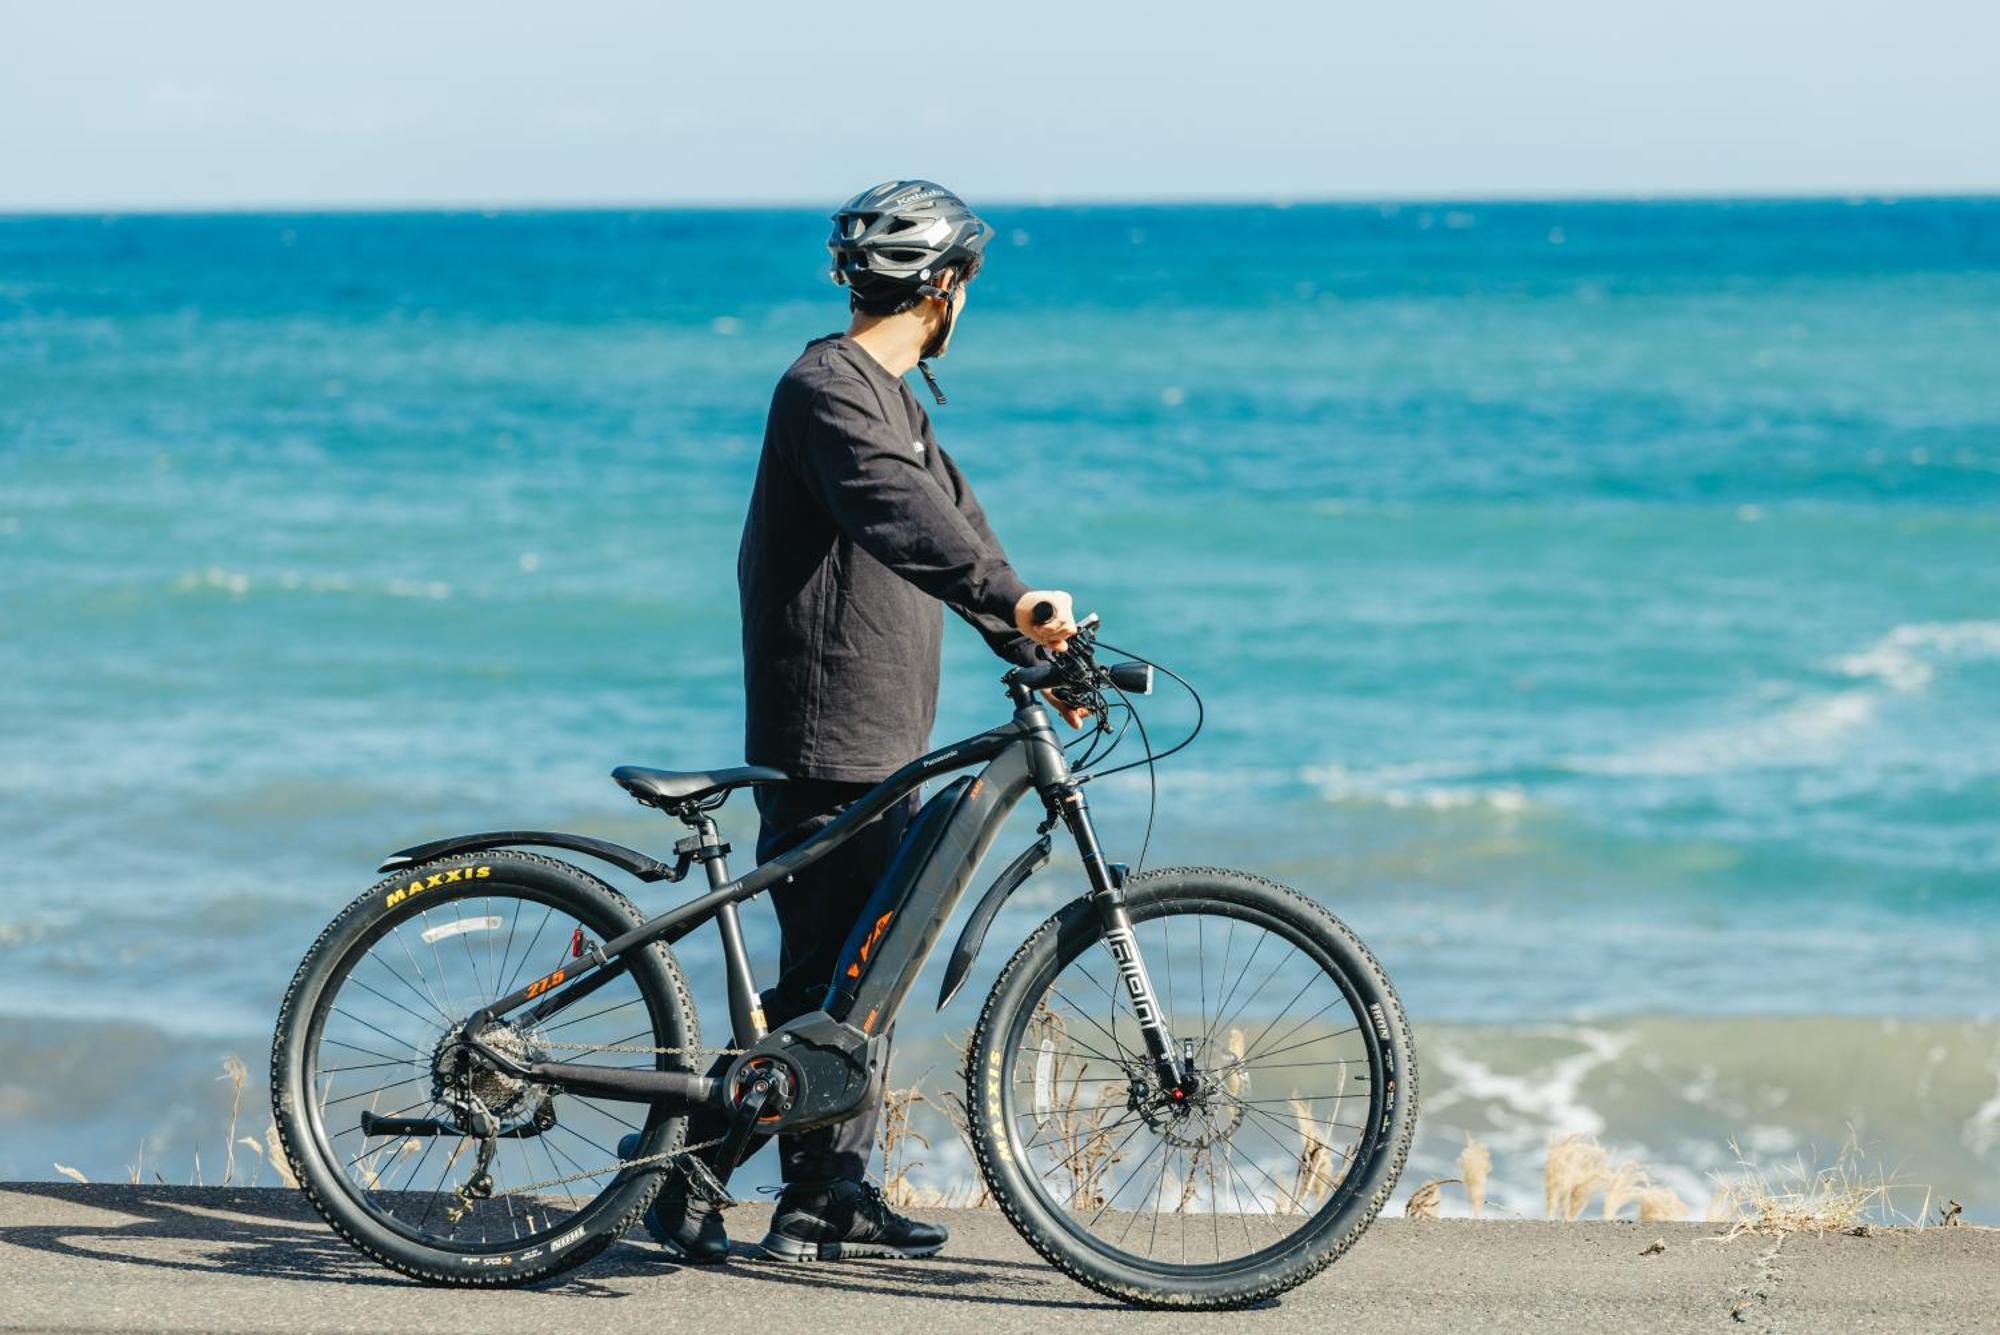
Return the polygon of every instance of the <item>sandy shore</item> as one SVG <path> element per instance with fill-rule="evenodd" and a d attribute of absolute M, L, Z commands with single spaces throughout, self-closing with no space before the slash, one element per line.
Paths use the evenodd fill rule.
<path fill-rule="evenodd" d="M 292 1191 L 34 1184 L 0 1185 L 0 1330 L 406 1330 L 487 1332 L 569 1324 L 594 1330 L 849 1329 L 985 1332 L 1001 1320 L 1010 1332 L 1119 1330 L 1189 1323 L 1188 1316 L 1124 1310 L 1075 1285 L 1040 1261 L 993 1211 L 943 1211 L 955 1235 L 947 1254 L 930 1261 L 791 1267 L 755 1260 L 747 1253 L 715 1271 L 673 1267 L 648 1246 L 629 1243 L 541 1291 L 472 1294 L 424 1288 L 371 1265 L 335 1239 Z M 1384 1220 L 1329 1272 L 1277 1303 L 1236 1317 L 1266 1331 L 1359 1328 L 1386 1331 L 1880 1331 L 2000 1329 L 2000 1231 L 1982 1229 L 1878 1230 L 1866 1236 L 1717 1239 L 1717 1226 Z M 759 1236 L 768 1208 L 749 1204 L 730 1215 L 738 1239 Z"/>

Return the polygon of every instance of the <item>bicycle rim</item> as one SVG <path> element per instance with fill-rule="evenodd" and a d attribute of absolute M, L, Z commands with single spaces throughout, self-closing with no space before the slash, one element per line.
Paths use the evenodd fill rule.
<path fill-rule="evenodd" d="M 1161 1088 L 1127 995 L 1096 927 L 1064 942 L 1012 1019 L 1004 1044 L 1001 1103 L 1008 1147 L 1048 1216 L 1076 1242 L 1114 1263 L 1168 1277 L 1220 1275 L 1256 1268 L 1331 1229 L 1360 1185 L 1382 1134 L 1385 1091 L 1378 1035 L 1354 982 L 1305 924 L 1255 905 L 1192 894 L 1133 901 L 1130 911 L 1168 1031 L 1202 1080 L 1194 1098 L 1175 1103 Z"/>
<path fill-rule="evenodd" d="M 384 916 L 343 953 L 317 998 L 303 1050 L 307 1121 L 317 1151 L 336 1186 L 377 1223 L 421 1245 L 459 1251 L 511 1251 L 559 1238 L 622 1175 L 618 1139 L 639 1132 L 645 1153 L 663 1150 L 682 1133 L 680 1120 L 641 1105 L 558 1092 L 490 1073 L 477 1092 L 503 1125 L 490 1166 L 491 1195 L 467 1195 L 477 1169 L 477 1141 L 464 1135 L 371 1134 L 361 1115 L 455 1122 L 450 1096 L 436 1078 L 436 1053 L 469 1013 L 572 958 L 581 940 L 596 944 L 627 927 L 612 908 L 551 887 L 511 883 L 470 886 Z M 504 1024 L 481 1036 L 519 1060 L 551 1059 L 597 1065 L 669 1070 L 670 1057 L 607 1049 L 679 1044 L 679 1019 L 669 998 L 628 970 L 573 1007 L 532 1028 Z"/>

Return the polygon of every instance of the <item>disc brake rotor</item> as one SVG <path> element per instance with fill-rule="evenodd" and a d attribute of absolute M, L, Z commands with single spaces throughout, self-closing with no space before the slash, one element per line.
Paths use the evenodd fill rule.
<path fill-rule="evenodd" d="M 1250 1091 L 1250 1073 L 1243 1065 L 1241 1036 L 1232 1033 L 1221 1040 L 1185 1040 L 1184 1060 L 1199 1082 L 1192 1096 L 1184 1101 L 1174 1099 L 1151 1078 L 1133 1079 L 1129 1104 L 1167 1144 L 1198 1150 L 1229 1139 L 1243 1122 L 1247 1110 L 1244 1101 Z"/>

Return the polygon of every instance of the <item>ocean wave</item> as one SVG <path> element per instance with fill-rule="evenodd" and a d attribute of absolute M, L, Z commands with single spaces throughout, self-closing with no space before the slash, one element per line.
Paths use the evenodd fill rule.
<path fill-rule="evenodd" d="M 1931 684 L 1940 659 L 2000 659 L 2000 621 L 1967 621 L 1963 622 L 1917 623 L 1897 626 L 1865 650 L 1833 660 L 1831 668 L 1851 677 L 1875 679 L 1902 693 L 1915 693 Z"/>
<path fill-rule="evenodd" d="M 1723 1019 L 1640 1015 L 1592 1022 L 1499 1025 L 1417 1023 L 1420 1118 L 1416 1142 L 1392 1214 L 1420 1181 L 1459 1178 L 1455 1161 L 1470 1139 L 1486 1145 L 1492 1158 L 1488 1216 L 1542 1218 L 1548 1146 L 1571 1133 L 1597 1139 L 1617 1162 L 1636 1162 L 1654 1183 L 1672 1188 L 1699 1219 L 1720 1187 L 1752 1165 L 1780 1173 L 1785 1163 L 1827 1164 L 1857 1137 L 1864 1171 L 1885 1173 L 1895 1209 L 1920 1209 L 1926 1187 L 1950 1193 L 1987 1223 L 1998 1219 L 1991 1204 L 2000 1193 L 2000 1022 L 1895 1021 L 1831 1016 L 1757 1016 Z M 971 1185 L 972 1165 L 941 1118 L 919 1106 L 913 1114 L 935 1147 L 919 1174 L 927 1185 L 962 1190 Z M 921 1083 L 932 1095 L 950 1087 L 955 1047 L 938 1034 L 912 1033 L 898 1053 L 898 1071 L 928 1071 Z M 1467 1214 L 1465 1196 L 1447 1188 L 1443 1212 Z"/>
<path fill-rule="evenodd" d="M 1486 1105 L 1488 1115 L 1501 1130 L 1528 1133 L 1526 1143 L 1538 1143 L 1543 1137 L 1569 1134 L 1600 1135 L 1607 1129 L 1604 1115 L 1584 1100 L 1581 1091 L 1586 1078 L 1618 1059 L 1634 1044 L 1634 1035 L 1591 1028 L 1551 1027 L 1516 1031 L 1525 1036 L 1538 1036 L 1576 1045 L 1577 1050 L 1509 1073 L 1459 1048 L 1443 1047 L 1434 1054 L 1433 1069 L 1444 1076 L 1440 1089 L 1428 1097 L 1428 1111 L 1441 1112 L 1459 1103 L 1474 1102 Z"/>
<path fill-rule="evenodd" d="M 365 584 L 341 574 L 304 575 L 294 572 L 285 572 L 276 576 L 254 580 L 248 573 L 215 566 L 183 572 L 169 587 L 175 593 L 220 592 L 236 597 L 248 596 L 254 590 L 330 594 L 359 593 L 401 598 L 444 600 L 453 596 L 453 586 L 446 581 L 396 579 L 377 584 Z"/>
<path fill-rule="evenodd" d="M 1752 769 L 1825 767 L 1838 764 L 1848 755 L 1858 735 L 1875 723 L 1888 700 L 1926 691 L 1943 663 L 2000 659 L 2000 620 L 1904 624 L 1897 626 L 1864 649 L 1831 660 L 1827 668 L 1866 684 L 1804 696 L 1770 716 L 1706 727 L 1605 756 L 1574 758 L 1568 764 L 1580 772 L 1624 776 L 1689 777 Z"/>
<path fill-rule="evenodd" d="M 1692 777 L 1753 768 L 1794 768 L 1831 764 L 1844 753 L 1849 736 L 1875 720 L 1879 703 L 1873 691 L 1857 689 L 1807 698 L 1765 719 L 1700 729 L 1606 756 L 1572 758 L 1568 765 L 1579 772 L 1628 777 Z"/>
<path fill-rule="evenodd" d="M 1672 1186 L 1699 1216 L 1717 1185 L 1742 1171 L 1742 1163 L 1829 1162 L 1850 1137 L 1859 1137 L 1863 1164 L 1909 1186 L 1905 1207 L 1930 1188 L 1989 1201 L 2000 1180 L 2000 1024 L 1975 1021 L 1904 1021 L 1812 1016 L 1703 1019 L 1651 1016 L 1575 1025 L 1497 1026 L 1418 1025 L 1423 1068 L 1422 1123 L 1406 1181 L 1457 1177 L 1452 1161 L 1470 1137 L 1493 1151 L 1493 1213 L 1540 1216 L 1546 1144 L 1565 1133 L 1597 1137 L 1617 1159 L 1636 1159 L 1656 1181 Z M 1446 1212 L 1464 1213 L 1462 1199 L 1447 1191 Z"/>
<path fill-rule="evenodd" d="M 1475 773 L 1452 766 L 1433 764 L 1412 764 L 1357 771 L 1336 763 L 1302 768 L 1299 778 L 1317 789 L 1323 799 L 1331 803 L 1377 805 L 1394 809 L 1448 811 L 1481 808 L 1509 816 L 1527 811 L 1532 804 L 1524 788 L 1516 784 L 1485 785 L 1469 782 L 1451 782 L 1452 778 L 1471 780 Z"/>

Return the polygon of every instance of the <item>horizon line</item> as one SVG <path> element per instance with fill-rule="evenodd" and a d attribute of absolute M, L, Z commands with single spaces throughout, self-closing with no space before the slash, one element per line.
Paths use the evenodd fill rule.
<path fill-rule="evenodd" d="M 1826 202 L 1891 203 L 1906 199 L 1934 201 L 2000 199 L 2000 185 L 1985 187 L 1806 187 L 1782 190 L 1728 190 L 1701 188 L 1561 193 L 1292 194 L 1280 192 L 1186 195 L 1065 196 L 1057 194 L 993 196 L 980 201 L 987 209 L 1267 207 L 1271 208 L 1476 206 L 1554 204 L 1744 203 Z M 500 214 L 507 213 L 824 211 L 826 202 L 795 199 L 746 200 L 715 197 L 672 200 L 657 198 L 579 200 L 351 201 L 228 203 L 209 202 L 113 204 L 0 204 L 0 218 L 139 216 L 239 216 L 329 214 Z"/>

